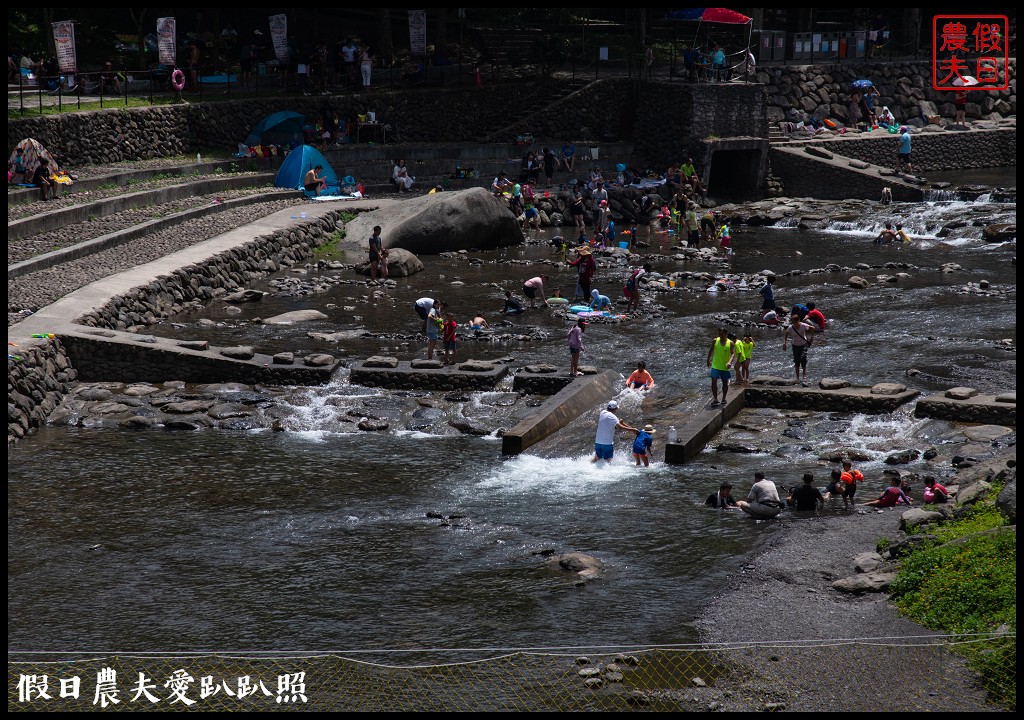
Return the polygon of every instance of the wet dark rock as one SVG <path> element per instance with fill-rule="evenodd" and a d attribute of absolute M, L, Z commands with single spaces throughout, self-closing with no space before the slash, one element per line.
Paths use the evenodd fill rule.
<path fill-rule="evenodd" d="M 389 422 L 382 420 L 373 420 L 368 418 L 360 421 L 357 426 L 360 430 L 372 432 L 386 431 L 389 427 Z"/>
<path fill-rule="evenodd" d="M 333 355 L 322 353 L 313 353 L 303 359 L 305 366 L 322 367 L 333 365 L 336 361 Z"/>
<path fill-rule="evenodd" d="M 920 456 L 920 452 L 915 449 L 904 449 L 891 454 L 885 458 L 884 463 L 890 465 L 907 464 L 916 459 Z"/>
<path fill-rule="evenodd" d="M 363 362 L 363 367 L 372 368 L 397 368 L 399 363 L 398 358 L 386 356 L 372 356 Z"/>
<path fill-rule="evenodd" d="M 221 350 L 220 354 L 226 357 L 243 360 L 247 360 L 252 359 L 255 355 L 255 349 L 251 346 L 236 346 L 234 347 L 228 347 Z"/>

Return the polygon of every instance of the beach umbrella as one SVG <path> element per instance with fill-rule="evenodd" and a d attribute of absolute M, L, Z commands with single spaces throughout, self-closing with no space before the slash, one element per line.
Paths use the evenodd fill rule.
<path fill-rule="evenodd" d="M 857 79 L 850 84 L 853 89 L 864 89 L 868 88 L 873 87 L 873 81 L 866 79 Z"/>
<path fill-rule="evenodd" d="M 979 82 L 975 77 L 971 76 L 964 76 L 962 77 L 958 77 L 953 80 L 952 85 L 959 87 L 968 87 L 973 86 L 978 84 Z"/>

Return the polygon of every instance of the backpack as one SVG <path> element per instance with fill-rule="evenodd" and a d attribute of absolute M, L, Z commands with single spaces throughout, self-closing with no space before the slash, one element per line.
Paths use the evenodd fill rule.
<path fill-rule="evenodd" d="M 635 290 L 637 283 L 636 279 L 641 269 L 638 269 L 633 271 L 627 280 L 624 288 L 631 292 Z"/>

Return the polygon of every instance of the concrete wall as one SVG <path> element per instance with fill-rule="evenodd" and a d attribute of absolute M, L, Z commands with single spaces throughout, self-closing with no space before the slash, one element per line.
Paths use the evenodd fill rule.
<path fill-rule="evenodd" d="M 572 383 L 547 400 L 531 415 L 503 434 L 502 452 L 505 456 L 517 454 L 561 429 L 585 412 L 591 411 L 605 403 L 617 391 L 620 378 L 618 372 L 606 370 L 596 374 L 574 379 Z"/>
<path fill-rule="evenodd" d="M 849 166 L 847 159 L 841 158 L 831 160 L 805 153 L 802 148 L 792 148 L 788 146 L 772 146 L 769 156 L 773 177 L 781 183 L 786 196 L 841 200 L 856 198 L 879 201 L 883 187 L 891 187 L 894 201 L 922 201 L 923 189 L 896 181 L 892 176 L 879 176 L 876 168 L 860 169 Z"/>
<path fill-rule="evenodd" d="M 915 408 L 915 417 L 925 417 L 956 421 L 1003 425 L 1011 427 L 1016 427 L 1016 402 L 1001 402 L 990 396 L 978 396 L 965 400 L 960 400 L 944 397 L 931 397 L 920 399 Z"/>
<path fill-rule="evenodd" d="M 68 358 L 79 373 L 78 380 L 85 382 L 159 383 L 174 380 L 192 383 L 236 382 L 245 384 L 290 385 L 313 385 L 326 384 L 339 363 L 319 367 L 275 364 L 273 357 L 258 354 L 247 360 L 234 359 L 220 355 L 215 347 L 205 351 L 187 349 L 170 340 L 123 333 L 108 333 L 91 337 L 86 333 L 62 333 L 60 337 Z"/>
<path fill-rule="evenodd" d="M 508 366 L 496 365 L 491 371 L 462 371 L 443 368 L 433 369 L 412 367 L 408 361 L 401 361 L 393 368 L 366 367 L 363 363 L 354 363 L 350 369 L 350 382 L 363 385 L 398 390 L 428 389 L 435 390 L 483 390 L 492 389 L 508 372 Z"/>
<path fill-rule="evenodd" d="M 1016 165 L 1016 129 L 994 129 L 988 130 L 920 132 L 912 135 L 912 156 L 915 172 L 969 168 L 977 168 Z M 899 135 L 880 135 L 876 137 L 864 138 L 838 138 L 834 140 L 814 141 L 814 145 L 836 154 L 889 168 L 894 168 Z M 809 143 L 789 143 L 790 147 Z"/>

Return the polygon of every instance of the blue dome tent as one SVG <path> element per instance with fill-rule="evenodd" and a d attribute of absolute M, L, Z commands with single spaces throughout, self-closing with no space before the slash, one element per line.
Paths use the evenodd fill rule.
<path fill-rule="evenodd" d="M 307 172 L 318 165 L 322 165 L 324 170 L 323 176 L 327 184 L 327 189 L 320 194 L 325 195 L 335 195 L 339 194 L 340 183 L 337 175 L 329 163 L 317 149 L 308 145 L 301 145 L 290 152 L 285 158 L 275 178 L 275 187 L 303 190 L 303 182 Z"/>
<path fill-rule="evenodd" d="M 259 145 L 300 145 L 304 142 L 303 129 L 305 122 L 305 116 L 295 112 L 283 111 L 274 113 L 263 118 L 253 129 L 245 140 L 245 145 L 252 147 Z"/>

